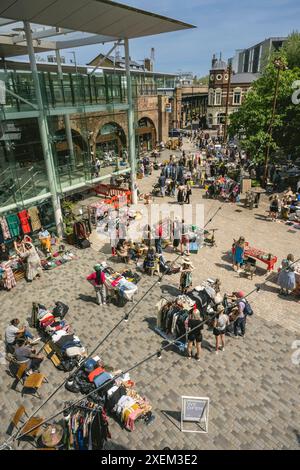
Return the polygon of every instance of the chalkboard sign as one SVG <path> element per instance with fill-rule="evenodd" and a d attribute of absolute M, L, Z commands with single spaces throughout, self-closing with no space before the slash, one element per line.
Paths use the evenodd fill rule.
<path fill-rule="evenodd" d="M 186 422 L 202 424 L 204 425 L 204 429 L 201 431 L 193 431 L 196 432 L 207 432 L 208 426 L 209 398 L 205 397 L 198 397 L 182 396 L 182 401 L 181 424 L 181 430 L 185 432 L 194 432 L 192 431 L 188 431 L 183 428 L 183 423 Z"/>

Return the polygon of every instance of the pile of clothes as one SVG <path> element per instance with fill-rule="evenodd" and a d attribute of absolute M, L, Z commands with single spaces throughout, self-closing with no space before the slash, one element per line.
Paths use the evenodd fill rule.
<path fill-rule="evenodd" d="M 53 256 L 46 258 L 48 259 L 42 259 L 41 262 L 42 266 L 44 270 L 49 270 L 55 268 L 75 259 L 76 259 L 76 255 L 69 251 L 64 251 L 66 252 L 57 252 L 53 254 L 51 255 Z"/>
<path fill-rule="evenodd" d="M 41 335 L 47 340 L 47 344 L 58 357 L 60 360 L 58 367 L 63 370 L 72 370 L 84 356 L 86 358 L 86 350 L 83 346 L 78 336 L 77 336 L 71 331 L 71 327 L 64 318 L 69 309 L 68 305 L 58 301 L 52 310 L 48 310 L 45 306 L 38 304 L 33 304 L 31 324 L 36 327 Z"/>
<path fill-rule="evenodd" d="M 66 389 L 74 393 L 78 393 L 89 394 L 89 399 L 97 403 L 102 403 L 105 410 L 116 418 L 127 430 L 134 431 L 136 419 L 144 419 L 146 423 L 151 422 L 154 418 L 151 411 L 152 407 L 147 399 L 139 395 L 133 388 L 135 384 L 130 378 L 128 373 L 120 376 L 121 371 L 109 372 L 102 361 L 99 358 L 87 359 L 82 367 L 65 385 Z M 113 379 L 117 376 L 119 378 Z"/>

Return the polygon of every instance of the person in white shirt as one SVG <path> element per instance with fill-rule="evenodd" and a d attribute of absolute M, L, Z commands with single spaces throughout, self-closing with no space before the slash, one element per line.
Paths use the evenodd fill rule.
<path fill-rule="evenodd" d="M 216 339 L 216 354 L 218 354 L 220 343 L 220 339 L 222 344 L 221 349 L 223 351 L 225 351 L 225 336 L 226 328 L 229 323 L 229 317 L 224 313 L 225 311 L 224 307 L 222 305 L 218 305 L 217 310 L 217 315 L 214 321 L 213 328 L 213 333 Z"/>

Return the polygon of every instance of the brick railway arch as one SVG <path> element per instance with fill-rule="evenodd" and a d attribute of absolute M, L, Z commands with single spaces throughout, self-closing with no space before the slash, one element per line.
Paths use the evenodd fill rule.
<path fill-rule="evenodd" d="M 101 153 L 108 151 L 114 151 L 116 155 L 122 156 L 122 152 L 127 146 L 127 140 L 125 131 L 121 125 L 115 121 L 109 120 L 106 122 L 102 123 L 98 130 L 98 133 L 94 136 L 94 140 L 95 148 L 96 153 L 100 152 Z"/>
<path fill-rule="evenodd" d="M 157 141 L 157 130 L 155 125 L 152 119 L 146 115 L 139 118 L 137 125 L 136 132 L 136 146 L 139 151 L 148 151 L 154 148 Z"/>

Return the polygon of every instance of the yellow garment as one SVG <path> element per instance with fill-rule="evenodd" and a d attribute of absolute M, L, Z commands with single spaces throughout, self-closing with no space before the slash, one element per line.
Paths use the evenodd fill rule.
<path fill-rule="evenodd" d="M 43 248 L 46 248 L 46 250 L 50 251 L 51 247 L 51 236 L 47 237 L 44 237 L 39 239 L 41 244 Z"/>
<path fill-rule="evenodd" d="M 126 408 L 123 409 L 122 414 L 122 422 L 126 423 L 131 413 L 139 408 L 139 406 L 138 404 L 134 404 L 130 407 Z"/>

